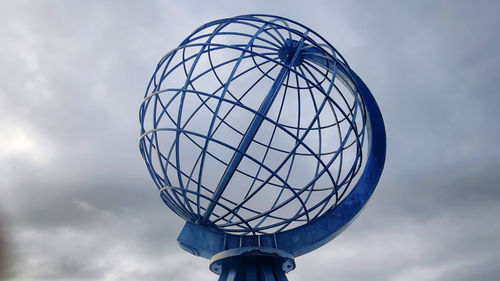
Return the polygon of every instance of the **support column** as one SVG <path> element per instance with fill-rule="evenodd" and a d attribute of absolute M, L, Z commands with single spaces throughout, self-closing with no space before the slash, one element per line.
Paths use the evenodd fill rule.
<path fill-rule="evenodd" d="M 220 275 L 218 281 L 288 281 L 285 274 L 295 268 L 295 264 L 292 256 L 280 250 L 272 248 L 248 247 L 229 250 L 220 253 L 214 256 L 211 260 L 210 270 L 215 273 Z"/>

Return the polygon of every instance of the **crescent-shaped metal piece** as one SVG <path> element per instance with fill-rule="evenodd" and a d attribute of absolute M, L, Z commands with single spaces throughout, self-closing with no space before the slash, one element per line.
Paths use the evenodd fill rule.
<path fill-rule="evenodd" d="M 312 251 L 320 247 L 330 241 L 342 232 L 356 217 L 366 204 L 373 192 L 381 176 L 385 161 L 386 149 L 386 138 L 384 122 L 379 108 L 369 89 L 356 73 L 350 70 L 349 75 L 352 79 L 366 107 L 368 118 L 368 128 L 369 154 L 364 171 L 356 185 L 346 198 L 337 207 L 330 210 L 317 219 L 309 223 L 290 230 L 267 235 L 249 236 L 241 236 L 219 232 L 188 222 L 185 225 L 178 239 L 180 246 L 195 255 L 210 258 L 218 253 L 229 249 L 245 247 L 270 247 L 282 250 L 296 257 Z M 325 59 L 303 58 L 313 60 L 327 69 L 329 65 Z"/>

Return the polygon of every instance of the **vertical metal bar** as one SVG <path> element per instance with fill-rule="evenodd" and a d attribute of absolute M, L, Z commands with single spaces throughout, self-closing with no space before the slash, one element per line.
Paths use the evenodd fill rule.
<path fill-rule="evenodd" d="M 223 270 L 218 279 L 218 281 L 226 281 L 228 276 L 229 270 L 230 269 L 224 268 L 223 269 Z"/>
<path fill-rule="evenodd" d="M 255 263 L 251 262 L 245 265 L 245 281 L 250 281 L 250 280 L 254 281 L 258 280 L 257 269 L 257 267 Z"/>
<path fill-rule="evenodd" d="M 278 267 L 274 267 L 273 269 L 275 278 L 276 281 L 288 281 L 287 277 L 286 277 L 285 273 L 282 269 Z"/>
<path fill-rule="evenodd" d="M 262 281 L 275 281 L 274 275 L 273 272 L 272 267 L 268 265 L 263 265 L 262 268 L 262 272 L 261 276 Z"/>
<path fill-rule="evenodd" d="M 237 276 L 237 267 L 231 267 L 228 272 L 228 273 L 227 277 L 225 281 L 238 281 Z"/>

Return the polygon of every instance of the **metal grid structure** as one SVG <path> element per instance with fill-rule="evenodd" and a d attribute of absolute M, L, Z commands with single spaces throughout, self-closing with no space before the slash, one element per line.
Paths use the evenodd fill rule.
<path fill-rule="evenodd" d="M 366 122 L 366 109 L 347 63 L 333 47 L 315 32 L 300 24 L 283 18 L 261 15 L 250 15 L 215 21 L 198 28 L 176 48 L 161 59 L 149 83 L 139 114 L 141 126 L 140 150 L 163 201 L 172 210 L 187 221 L 227 233 L 250 235 L 276 233 L 310 223 L 338 205 L 354 186 L 364 163 L 363 158 L 368 148 L 365 140 Z"/>

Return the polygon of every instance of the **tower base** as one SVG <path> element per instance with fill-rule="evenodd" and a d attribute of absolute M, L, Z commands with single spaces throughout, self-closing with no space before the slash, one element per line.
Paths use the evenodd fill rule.
<path fill-rule="evenodd" d="M 294 269 L 295 267 L 293 256 L 283 251 L 274 248 L 252 247 L 240 248 L 228 250 L 217 254 L 211 258 L 210 270 L 220 276 L 218 281 L 284 281 L 288 280 L 285 274 Z"/>

